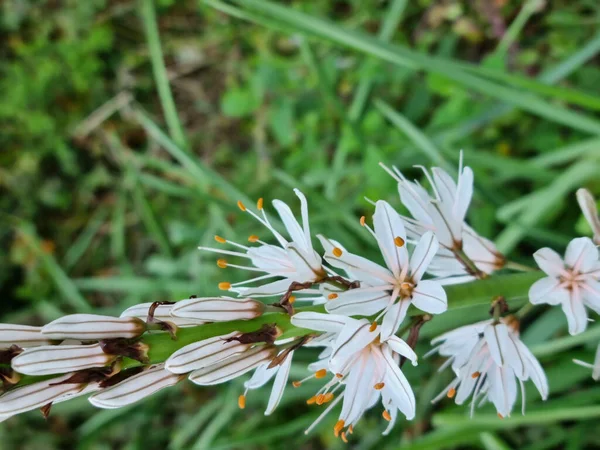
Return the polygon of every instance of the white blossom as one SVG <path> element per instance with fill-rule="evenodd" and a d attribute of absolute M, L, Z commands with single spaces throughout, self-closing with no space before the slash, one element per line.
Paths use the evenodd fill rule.
<path fill-rule="evenodd" d="M 516 318 L 502 319 L 497 323 L 491 320 L 459 328 L 451 332 L 444 334 L 433 340 L 432 344 L 441 343 L 433 350 L 450 357 L 440 370 L 450 365 L 457 376 L 434 401 L 439 401 L 444 395 L 454 399 L 460 406 L 471 396 L 471 416 L 477 403 L 480 405 L 488 401 L 494 404 L 500 417 L 509 417 L 517 398 L 517 380 L 521 387 L 523 415 L 525 410 L 525 394 L 524 381 L 531 379 L 537 388 L 543 400 L 548 398 L 548 385 L 546 376 L 540 364 L 530 351 L 519 339 Z"/>
<path fill-rule="evenodd" d="M 585 305 L 600 314 L 600 264 L 598 250 L 590 238 L 584 237 L 572 240 L 567 247 L 564 259 L 556 252 L 549 248 L 543 248 L 534 253 L 534 258 L 540 269 L 545 272 L 547 276 L 535 282 L 529 290 L 529 301 L 534 304 L 544 303 L 554 305 L 560 304 L 567 318 L 569 327 L 569 333 L 573 335 L 583 332 L 587 328 L 588 317 Z"/>
<path fill-rule="evenodd" d="M 288 205 L 279 200 L 274 200 L 273 205 L 285 227 L 291 240 L 287 239 L 274 228 L 263 208 L 263 199 L 258 200 L 257 208 L 261 213 L 256 213 L 238 201 L 239 208 L 253 217 L 271 233 L 279 245 L 268 244 L 256 235 L 252 235 L 247 239 L 251 243 L 257 243 L 259 246 L 246 246 L 215 235 L 215 240 L 222 244 L 229 244 L 240 251 L 234 251 L 217 248 L 199 247 L 200 250 L 238 257 L 250 260 L 252 266 L 244 266 L 230 263 L 224 259 L 219 259 L 217 263 L 219 267 L 224 268 L 231 267 L 264 274 L 254 278 L 240 283 L 232 284 L 228 282 L 220 282 L 219 287 L 242 295 L 256 297 L 277 295 L 286 292 L 292 282 L 306 282 L 317 281 L 326 275 L 320 256 L 313 250 L 308 215 L 308 206 L 306 198 L 299 190 L 293 190 L 300 200 L 301 208 L 302 225 L 297 221 Z M 252 287 L 245 286 L 257 282 L 261 282 L 274 278 L 278 279 Z"/>
<path fill-rule="evenodd" d="M 593 232 L 593 239 L 596 244 L 600 246 L 600 218 L 598 214 L 598 209 L 595 200 L 590 192 L 584 188 L 580 188 L 575 194 L 583 214 Z"/>
<path fill-rule="evenodd" d="M 335 242 L 319 236 L 326 251 L 325 258 L 332 266 L 346 270 L 354 278 L 361 282 L 361 287 L 330 294 L 326 307 L 328 312 L 337 314 L 369 316 L 382 311 L 382 339 L 395 334 L 406 315 L 409 305 L 412 304 L 423 311 L 434 314 L 443 313 L 447 308 L 447 296 L 441 285 L 435 281 L 421 279 L 438 248 L 438 241 L 431 231 L 424 234 L 415 248 L 410 258 L 405 245 L 406 235 L 402 219 L 398 213 L 385 201 L 377 201 L 374 217 L 374 231 L 362 219 L 361 223 L 372 233 L 376 240 L 386 265 L 385 267 L 362 257 L 346 251 L 337 246 Z"/>

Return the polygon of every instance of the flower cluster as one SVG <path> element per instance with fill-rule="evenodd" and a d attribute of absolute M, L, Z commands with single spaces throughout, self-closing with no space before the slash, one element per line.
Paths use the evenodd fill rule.
<path fill-rule="evenodd" d="M 473 171 L 461 163 L 456 181 L 441 168 L 423 169 L 432 193 L 394 168 L 383 168 L 397 180 L 400 200 L 412 217 L 401 216 L 388 201 L 375 201 L 372 222 L 363 216 L 359 223 L 373 239 L 380 254 L 375 262 L 351 251 L 327 235 L 311 235 L 307 199 L 297 188 L 294 192 L 300 201 L 300 221 L 285 202 L 272 201 L 279 219 L 268 216 L 261 198 L 254 209 L 238 202 L 239 209 L 261 223 L 275 243 L 251 234 L 246 245 L 215 235 L 219 247 L 199 247 L 204 252 L 218 253 L 217 267 L 250 271 L 258 275 L 241 283 L 219 282 L 219 288 L 238 297 L 193 297 L 175 302 L 147 303 L 131 306 L 118 317 L 83 314 L 68 315 L 41 327 L 0 325 L 0 358 L 7 366 L 0 371 L 5 393 L 0 396 L 0 421 L 38 407 L 47 416 L 52 404 L 87 394 L 91 403 L 100 408 L 125 407 L 186 378 L 200 386 L 213 386 L 251 373 L 237 402 L 244 409 L 249 392 L 273 382 L 265 414 L 271 414 L 279 404 L 288 385 L 297 387 L 315 378 L 324 382 L 307 400 L 308 405 L 327 405 L 307 433 L 337 408 L 334 434 L 345 442 L 367 410 L 377 407 L 388 424 L 383 433 L 389 433 L 398 417 L 415 418 L 417 401 L 403 364 L 408 360 L 417 365 L 416 347 L 421 326 L 450 307 L 444 286 L 487 278 L 505 267 L 506 259 L 489 240 L 478 235 L 465 221 L 473 193 Z M 434 353 L 447 358 L 440 371 L 450 365 L 455 377 L 435 401 L 447 396 L 461 405 L 471 397 L 471 415 L 476 405 L 492 402 L 500 417 L 509 417 L 517 400 L 517 384 L 521 385 L 523 414 L 525 409 L 524 383 L 531 379 L 544 401 L 548 396 L 548 383 L 541 365 L 519 337 L 519 321 L 503 298 L 492 301 L 491 318 L 447 332 L 432 341 Z M 562 305 L 571 335 L 586 329 L 588 318 L 585 306 L 600 313 L 600 263 L 593 239 L 577 238 L 569 244 L 564 259 L 548 247 L 535 252 L 534 259 L 546 276 L 532 284 L 529 294 L 531 304 Z M 322 347 L 318 359 L 307 367 L 310 374 L 303 380 L 288 382 L 293 356 L 301 348 Z M 600 226 L 594 200 L 586 190 L 576 194 L 598 242 L 600 238 Z M 164 344 L 173 350 L 166 357 L 145 338 L 149 333 L 165 335 Z M 599 350 L 593 365 L 577 360 L 578 364 L 593 367 L 595 380 L 600 376 Z M 320 255 L 312 245 L 318 240 L 323 250 Z"/>

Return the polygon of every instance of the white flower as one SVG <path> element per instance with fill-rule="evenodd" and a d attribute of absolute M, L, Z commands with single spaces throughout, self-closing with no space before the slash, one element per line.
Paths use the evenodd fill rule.
<path fill-rule="evenodd" d="M 577 199 L 584 216 L 592 229 L 593 235 L 593 239 L 596 244 L 600 245 L 600 219 L 595 199 L 593 197 L 589 191 L 581 187 L 576 194 Z"/>
<path fill-rule="evenodd" d="M 120 408 L 132 404 L 149 396 L 167 387 L 170 387 L 178 383 L 182 378 L 180 375 L 174 374 L 164 368 L 164 364 L 159 364 L 130 377 L 111 387 L 104 388 L 87 399 L 96 407 L 106 409 L 111 409 Z"/>
<path fill-rule="evenodd" d="M 215 235 L 215 240 L 222 244 L 227 243 L 242 250 L 234 251 L 215 248 L 198 247 L 202 250 L 249 259 L 253 266 L 244 266 L 232 264 L 221 258 L 217 262 L 218 266 L 222 268 L 229 267 L 264 273 L 265 274 L 240 283 L 232 284 L 225 282 L 220 283 L 219 287 L 224 290 L 229 290 L 245 296 L 268 296 L 281 294 L 287 291 L 292 282 L 310 282 L 319 280 L 326 275 L 321 263 L 321 258 L 314 250 L 312 244 L 308 216 L 308 206 L 305 196 L 297 189 L 293 190 L 300 200 L 301 208 L 302 225 L 297 221 L 288 205 L 279 200 L 274 200 L 273 205 L 277 211 L 292 241 L 283 237 L 271 224 L 263 208 L 263 199 L 258 200 L 257 207 L 262 217 L 239 202 L 238 207 L 252 216 L 268 230 L 275 237 L 279 245 L 268 244 L 255 235 L 249 237 L 247 241 L 260 244 L 255 247 L 249 247 Z M 266 284 L 245 288 L 246 284 L 267 280 L 273 278 L 283 278 Z"/>
<path fill-rule="evenodd" d="M 19 373 L 29 375 L 38 375 L 61 374 L 74 371 L 98 367 L 104 367 L 111 363 L 117 357 L 105 353 L 100 344 L 94 344 L 90 345 L 73 345 L 41 346 L 27 349 L 12 359 L 11 364 L 12 369 Z"/>
<path fill-rule="evenodd" d="M 471 416 L 477 403 L 482 404 L 488 401 L 493 403 L 500 417 L 509 417 L 517 398 L 517 379 L 521 385 L 522 401 L 522 411 L 525 412 L 525 400 L 524 381 L 531 379 L 545 401 L 548 395 L 548 383 L 544 372 L 538 361 L 519 338 L 515 318 L 501 319 L 501 323 L 495 323 L 491 320 L 463 327 L 438 337 L 431 342 L 433 344 L 443 341 L 434 351 L 438 351 L 442 355 L 450 357 L 440 370 L 451 365 L 456 377 L 433 402 L 437 401 L 445 395 L 454 399 L 458 405 L 462 404 L 471 396 Z"/>
<path fill-rule="evenodd" d="M 335 434 L 346 441 L 346 431 L 350 433 L 365 411 L 373 407 L 380 401 L 384 409 L 383 416 L 390 423 L 384 434 L 390 431 L 400 411 L 409 420 L 415 416 L 415 398 L 411 387 L 398 365 L 400 354 L 416 364 L 416 354 L 404 341 L 394 335 L 382 340 L 379 326 L 375 326 L 365 319 L 359 320 L 339 315 L 302 312 L 293 316 L 291 320 L 295 326 L 326 332 L 327 338 L 320 343 L 327 346 L 316 365 L 309 366 L 310 370 L 318 367 L 313 377 L 323 378 L 328 370 L 334 375 L 308 402 L 318 404 L 331 403 L 317 420 L 307 429 L 307 433 L 341 401 L 343 401 L 341 413 L 334 429 Z M 334 401 L 334 395 L 337 390 L 343 390 Z"/>
<path fill-rule="evenodd" d="M 146 331 L 146 324 L 141 320 L 135 317 L 124 317 L 120 318 L 109 316 L 90 314 L 74 314 L 61 317 L 51 322 L 43 327 L 41 331 L 43 336 L 48 339 L 66 339 L 95 340 L 117 338 L 134 338 L 139 336 Z"/>
<path fill-rule="evenodd" d="M 409 241 L 417 241 L 428 231 L 434 232 L 440 243 L 440 249 L 427 272 L 440 277 L 450 277 L 469 274 L 469 278 L 463 278 L 462 282 L 472 279 L 475 274 L 462 261 L 458 253 L 462 250 L 481 272 L 489 274 L 503 266 L 505 261 L 492 242 L 480 236 L 465 223 L 465 218 L 473 193 L 473 173 L 469 166 L 462 168 L 462 152 L 457 182 L 446 172 L 440 168 L 433 167 L 430 174 L 425 168 L 421 167 L 433 190 L 434 198 L 417 182 L 408 181 L 396 167 L 391 170 L 382 164 L 382 167 L 397 181 L 401 201 L 414 218 L 403 217 L 406 222 Z"/>
<path fill-rule="evenodd" d="M 529 290 L 529 301 L 534 304 L 542 304 L 561 305 L 569 323 L 569 333 L 573 335 L 583 332 L 587 326 L 588 318 L 585 305 L 600 314 L 600 266 L 598 250 L 590 238 L 574 238 L 567 247 L 564 259 L 551 248 L 543 248 L 534 253 L 534 257 L 538 265 L 548 276 L 536 281 Z"/>
<path fill-rule="evenodd" d="M 361 282 L 361 287 L 328 295 L 330 301 L 325 305 L 328 312 L 339 314 L 369 316 L 383 310 L 382 340 L 395 334 L 404 318 L 411 303 L 423 311 L 434 314 L 443 313 L 447 308 L 447 298 L 444 290 L 439 283 L 431 280 L 421 280 L 438 248 L 438 241 L 431 231 L 424 234 L 415 248 L 409 262 L 409 255 L 405 245 L 406 235 L 401 216 L 385 201 L 377 201 L 374 217 L 374 230 L 361 222 L 375 237 L 387 267 L 385 267 L 359 256 L 343 250 L 335 242 L 319 236 L 326 251 L 325 258 L 334 267 L 345 269 L 353 277 Z"/>
<path fill-rule="evenodd" d="M 42 328 L 33 326 L 6 324 L 0 324 L 0 350 L 9 348 L 13 345 L 16 345 L 22 348 L 34 347 L 42 345 L 48 345 L 51 343 L 50 339 L 41 333 Z"/>
<path fill-rule="evenodd" d="M 594 362 L 593 365 L 580 360 L 574 359 L 573 361 L 577 364 L 581 366 L 593 369 L 592 378 L 597 382 L 600 378 L 600 344 L 599 344 L 596 351 Z"/>
<path fill-rule="evenodd" d="M 174 305 L 170 312 L 173 317 L 191 319 L 207 322 L 217 322 L 237 320 L 249 320 L 261 316 L 265 308 L 265 304 L 249 298 L 241 299 L 236 299 L 228 297 L 197 297 L 179 301 Z"/>

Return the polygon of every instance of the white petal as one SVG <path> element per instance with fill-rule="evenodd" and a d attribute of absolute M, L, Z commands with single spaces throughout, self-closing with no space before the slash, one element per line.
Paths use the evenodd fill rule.
<path fill-rule="evenodd" d="M 158 365 L 124 380 L 116 385 L 103 389 L 99 392 L 90 396 L 88 400 L 95 406 L 99 408 L 110 409 L 120 408 L 132 404 L 145 398 L 165 388 L 170 387 L 176 384 L 181 380 L 181 376 L 172 373 L 164 369 L 163 365 Z"/>
<path fill-rule="evenodd" d="M 405 415 L 407 420 L 411 420 L 415 417 L 416 403 L 414 393 L 408 381 L 398 366 L 394 361 L 390 353 L 384 350 L 383 354 L 385 363 L 385 376 L 384 380 L 386 392 L 390 394 L 396 407 Z"/>
<path fill-rule="evenodd" d="M 242 375 L 273 358 L 274 354 L 274 348 L 270 347 L 257 347 L 235 356 L 231 357 L 219 362 L 195 371 L 190 374 L 189 379 L 196 384 L 201 385 L 214 385 L 226 382 Z"/>
<path fill-rule="evenodd" d="M 592 375 L 592 378 L 597 381 L 600 377 L 600 344 L 599 344 L 596 351 L 594 363 L 594 367 Z"/>
<path fill-rule="evenodd" d="M 22 374 L 31 375 L 39 375 L 62 374 L 79 370 L 106 366 L 115 359 L 115 357 L 104 353 L 99 343 L 91 345 L 72 345 L 50 346 L 43 346 L 27 349 L 12 359 L 11 365 L 14 370 Z"/>
<path fill-rule="evenodd" d="M 334 372 L 342 372 L 348 361 L 352 359 L 356 354 L 362 350 L 376 338 L 379 333 L 378 329 L 371 331 L 371 323 L 365 319 L 346 325 L 339 334 L 333 347 L 333 351 L 331 356 L 330 363 Z"/>
<path fill-rule="evenodd" d="M 591 279 L 581 285 L 581 292 L 583 300 L 586 305 L 592 309 L 597 313 L 600 313 L 600 281 L 596 281 Z"/>
<path fill-rule="evenodd" d="M 313 281 L 318 278 L 316 272 L 322 272 L 323 270 L 321 266 L 321 259 L 319 255 L 311 249 L 308 252 L 299 248 L 296 243 L 291 243 L 286 246 L 286 252 L 295 269 L 295 274 L 288 277 L 296 279 L 295 280 L 300 282 Z"/>
<path fill-rule="evenodd" d="M 412 280 L 415 282 L 419 282 L 429 266 L 429 265 L 439 248 L 438 240 L 432 232 L 427 232 L 422 236 L 414 250 L 410 259 L 410 268 Z"/>
<path fill-rule="evenodd" d="M 369 402 L 373 387 L 374 364 L 369 359 L 368 355 L 361 355 L 358 360 L 353 366 L 345 380 L 346 387 L 344 393 L 344 398 L 340 418 L 350 425 L 355 423 L 361 416 L 364 412 Z"/>
<path fill-rule="evenodd" d="M 401 181 L 398 185 L 398 190 L 403 204 L 409 211 L 412 216 L 420 223 L 431 228 L 435 226 L 431 216 L 431 212 L 432 208 L 429 194 L 420 186 L 408 181 Z"/>
<path fill-rule="evenodd" d="M 114 338 L 135 338 L 142 334 L 146 329 L 146 324 L 140 319 L 133 317 L 128 317 L 120 318 L 109 316 L 90 314 L 75 314 L 62 317 L 48 324 L 42 328 L 42 334 L 49 339 L 65 339 L 96 340 Z"/>
<path fill-rule="evenodd" d="M 500 323 L 495 325 L 491 324 L 485 327 L 484 332 L 485 339 L 491 356 L 496 364 L 502 367 L 505 363 L 504 358 L 505 356 L 502 351 L 504 345 L 504 341 L 509 339 L 507 328 L 505 324 Z"/>
<path fill-rule="evenodd" d="M 564 272 L 564 262 L 561 256 L 555 251 L 551 249 L 546 247 L 538 250 L 533 254 L 533 256 L 537 264 L 543 272 L 552 277 L 557 277 L 561 276 Z"/>
<path fill-rule="evenodd" d="M 447 310 L 447 296 L 445 291 L 441 285 L 437 282 L 432 280 L 423 280 L 418 283 L 414 289 L 411 300 L 414 306 L 423 311 L 433 314 L 439 314 Z"/>
<path fill-rule="evenodd" d="M 471 228 L 467 224 L 463 224 L 463 250 L 468 257 L 474 262 L 478 269 L 488 274 L 490 274 L 499 269 L 504 265 L 504 257 L 497 249 L 493 242 L 479 235 Z M 461 266 L 459 262 L 455 261 Z"/>
<path fill-rule="evenodd" d="M 229 289 L 232 291 L 244 296 L 260 297 L 277 295 L 285 293 L 289 288 L 293 280 L 287 279 L 282 279 L 261 286 L 251 287 L 236 287 Z"/>
<path fill-rule="evenodd" d="M 226 358 L 242 353 L 248 349 L 249 344 L 241 344 L 234 340 L 226 343 L 226 339 L 240 334 L 236 331 L 228 334 L 207 339 L 192 343 L 180 349 L 171 355 L 167 360 L 165 364 L 166 369 L 174 373 L 179 374 L 187 373 L 219 362 Z"/>
<path fill-rule="evenodd" d="M 565 255 L 565 260 L 566 264 L 575 270 L 583 273 L 594 270 L 599 257 L 598 250 L 592 240 L 586 237 L 581 238 L 577 238 L 572 240 L 567 247 Z"/>
<path fill-rule="evenodd" d="M 24 325 L 4 324 L 0 324 L 0 349 L 7 349 L 14 345 L 24 348 L 40 346 L 41 345 L 48 345 L 52 342 L 48 338 L 41 334 L 42 327 L 28 326 Z"/>
<path fill-rule="evenodd" d="M 390 296 L 389 292 L 380 288 L 367 287 L 367 288 L 352 289 L 347 291 L 338 293 L 338 297 L 333 300 L 329 300 L 326 304 L 325 307 L 328 312 L 336 314 L 370 316 L 382 310 L 388 305 Z"/>
<path fill-rule="evenodd" d="M 470 204 L 473 192 L 473 185 L 474 177 L 473 172 L 470 167 L 465 167 L 459 176 L 459 180 L 457 186 L 456 196 L 454 206 L 454 218 L 456 223 L 464 221 L 468 208 Z"/>
<path fill-rule="evenodd" d="M 302 226 L 308 246 L 305 250 L 309 252 L 312 248 L 310 228 L 308 210 L 308 203 L 305 196 L 299 189 L 295 188 L 294 192 L 299 199 L 300 200 L 301 208 Z"/>
<path fill-rule="evenodd" d="M 401 300 L 390 307 L 384 316 L 381 327 L 381 339 L 385 340 L 396 333 L 405 317 L 411 302 L 408 300 Z"/>
<path fill-rule="evenodd" d="M 501 353 L 505 364 L 514 370 L 515 374 L 519 379 L 524 380 L 526 376 L 525 363 L 525 356 L 521 354 L 520 349 L 516 346 L 515 341 L 519 338 L 513 338 L 513 333 L 510 332 L 507 326 L 503 324 L 499 324 L 496 328 Z"/>
<path fill-rule="evenodd" d="M 261 387 L 268 383 L 273 377 L 278 372 L 279 366 L 269 368 L 269 364 L 265 363 L 257 367 L 250 379 L 243 384 L 246 389 L 256 389 Z"/>
<path fill-rule="evenodd" d="M 288 380 L 293 354 L 293 350 L 281 365 L 278 370 L 273 385 L 266 410 L 264 415 L 270 415 L 278 405 L 283 395 Z"/>
<path fill-rule="evenodd" d="M 529 301 L 533 304 L 547 304 L 556 305 L 569 299 L 569 292 L 564 288 L 559 287 L 560 283 L 559 279 L 551 277 L 545 277 L 535 282 L 529 289 Z"/>
<path fill-rule="evenodd" d="M 391 350 L 397 353 L 411 361 L 413 365 L 417 365 L 417 361 L 418 357 L 411 347 L 402 339 L 394 335 L 392 335 L 384 342 L 389 346 Z"/>
<path fill-rule="evenodd" d="M 328 314 L 313 312 L 299 312 L 291 317 L 291 322 L 294 326 L 318 331 L 331 332 L 340 332 L 345 325 L 354 321 L 354 319 L 350 319 L 344 316 L 332 314 Z"/>
<path fill-rule="evenodd" d="M 527 376 L 531 379 L 538 390 L 543 400 L 547 399 L 549 391 L 548 382 L 547 378 L 543 369 L 539 362 L 527 347 L 526 345 L 521 342 L 518 338 L 514 339 L 515 344 L 519 349 L 520 353 L 524 358 L 524 363 Z"/>
<path fill-rule="evenodd" d="M 307 238 L 303 229 L 295 218 L 289 206 L 280 200 L 273 200 L 272 204 L 277 211 L 292 241 L 298 244 L 303 249 L 313 248 Z"/>
<path fill-rule="evenodd" d="M 600 220 L 596 203 L 593 197 L 589 191 L 583 188 L 579 188 L 576 194 L 577 199 L 584 216 L 589 224 L 593 232 L 595 241 L 600 244 Z"/>
<path fill-rule="evenodd" d="M 387 202 L 379 200 L 376 204 L 375 212 L 373 217 L 374 229 L 380 249 L 388 267 L 396 277 L 400 276 L 402 270 L 406 268 L 408 264 L 408 253 L 405 245 L 406 237 L 404 225 L 400 216 Z M 403 245 L 398 247 L 395 242 L 396 238 L 401 238 Z"/>
<path fill-rule="evenodd" d="M 226 297 L 203 297 L 201 298 L 192 298 L 180 301 L 175 304 L 171 310 L 171 314 L 176 317 L 200 320 L 206 322 L 216 322 L 238 320 L 247 320 L 255 318 L 263 314 L 265 304 L 249 298 L 241 299 L 237 299 Z"/>
<path fill-rule="evenodd" d="M 569 332 L 571 335 L 575 335 L 585 331 L 588 322 L 587 317 L 588 317 L 582 299 L 574 293 L 572 293 L 568 301 L 562 303 L 561 306 L 567 318 L 569 328 Z"/>
<path fill-rule="evenodd" d="M 0 416 L 9 416 L 40 408 L 59 399 L 59 398 L 70 394 L 75 395 L 82 391 L 86 384 L 76 384 L 72 383 L 58 384 L 70 378 L 73 374 L 68 374 L 61 377 L 46 380 L 12 390 L 0 396 Z"/>
<path fill-rule="evenodd" d="M 449 174 L 442 169 L 437 167 L 433 167 L 431 171 L 433 175 L 433 179 L 435 190 L 439 195 L 441 203 L 451 204 L 455 204 L 456 197 L 457 185 Z"/>

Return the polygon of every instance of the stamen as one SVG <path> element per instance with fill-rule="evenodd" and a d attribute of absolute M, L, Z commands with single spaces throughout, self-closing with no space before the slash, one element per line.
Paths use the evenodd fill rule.
<path fill-rule="evenodd" d="M 305 402 L 309 405 L 315 404 L 316 400 L 317 400 L 317 396 L 314 396 L 310 398 Z"/>
<path fill-rule="evenodd" d="M 343 378 L 344 375 L 340 373 L 336 373 L 335 376 L 340 379 Z"/>
<path fill-rule="evenodd" d="M 379 390 L 383 389 L 383 388 L 385 385 L 385 383 L 383 382 L 379 382 L 374 385 L 374 389 Z"/>
<path fill-rule="evenodd" d="M 504 419 L 504 416 L 502 414 L 498 413 L 497 415 L 500 419 Z"/>
<path fill-rule="evenodd" d="M 316 372 L 315 373 L 315 378 L 319 379 L 325 377 L 327 373 L 327 370 L 325 369 L 321 369 Z"/>
<path fill-rule="evenodd" d="M 398 236 L 397 235 L 394 239 L 394 242 L 397 247 L 403 247 L 405 244 L 405 240 L 402 238 Z"/>
<path fill-rule="evenodd" d="M 334 394 L 330 392 L 331 393 L 328 393 L 324 394 L 324 399 L 323 403 L 327 403 L 334 399 Z"/>
<path fill-rule="evenodd" d="M 402 290 L 408 290 L 412 287 L 411 283 L 406 282 L 402 282 L 400 286 Z"/>
<path fill-rule="evenodd" d="M 371 325 L 370 326 L 369 330 L 370 332 L 374 332 L 376 329 L 378 325 L 377 321 L 373 321 Z"/>
<path fill-rule="evenodd" d="M 293 381 L 292 384 L 294 388 L 296 388 L 300 387 L 302 383 L 300 382 L 302 381 Z"/>
<path fill-rule="evenodd" d="M 360 220 L 360 224 L 361 226 L 365 226 L 365 220 L 366 220 L 365 216 L 361 216 Z"/>
<path fill-rule="evenodd" d="M 325 396 L 322 394 L 318 394 L 316 397 L 316 404 L 320 406 L 321 405 L 324 403 Z"/>
<path fill-rule="evenodd" d="M 219 243 L 224 244 L 226 243 L 226 239 L 222 238 L 221 236 L 215 235 L 214 237 L 215 241 L 217 241 Z"/>
<path fill-rule="evenodd" d="M 351 425 L 347 428 L 349 429 L 347 430 L 349 434 L 353 434 L 353 425 Z"/>
<path fill-rule="evenodd" d="M 257 208 L 258 210 L 262 210 L 263 208 L 263 198 L 259 198 L 257 202 Z"/>
<path fill-rule="evenodd" d="M 450 388 L 447 393 L 447 397 L 449 398 L 453 398 L 454 397 L 456 393 L 456 389 L 454 388 Z"/>
<path fill-rule="evenodd" d="M 335 247 L 332 252 L 335 257 L 341 257 L 343 253 L 341 249 L 337 247 Z"/>
<path fill-rule="evenodd" d="M 245 205 L 240 201 L 242 200 L 238 200 L 237 205 L 238 206 L 240 210 L 245 212 L 246 210 L 246 209 Z"/>
<path fill-rule="evenodd" d="M 328 300 L 333 300 L 337 298 L 338 298 L 338 294 L 334 293 L 332 293 L 328 295 Z"/>
<path fill-rule="evenodd" d="M 343 420 L 338 420 L 334 427 L 334 431 L 335 433 L 339 433 L 344 427 L 345 425 L 345 421 Z"/>
<path fill-rule="evenodd" d="M 347 440 L 346 434 L 345 432 L 341 432 L 341 439 L 344 443 L 348 443 L 348 438 Z"/>
<path fill-rule="evenodd" d="M 289 303 L 292 304 L 296 301 L 296 297 L 294 296 L 290 296 L 288 300 Z"/>
<path fill-rule="evenodd" d="M 472 373 L 471 377 L 473 378 L 477 378 L 482 374 L 479 371 L 475 371 L 477 372 Z"/>
<path fill-rule="evenodd" d="M 218 288 L 221 290 L 229 290 L 231 287 L 231 283 L 229 282 L 221 282 L 218 284 Z"/>
<path fill-rule="evenodd" d="M 248 238 L 248 242 L 254 243 L 258 241 L 259 241 L 259 237 L 256 235 L 250 235 Z"/>
<path fill-rule="evenodd" d="M 390 413 L 386 410 L 384 410 L 382 414 L 382 416 L 385 420 L 389 422 L 392 419 Z"/>
<path fill-rule="evenodd" d="M 245 395 L 240 395 L 238 398 L 238 407 L 241 409 L 245 409 L 246 403 L 246 399 Z"/>
<path fill-rule="evenodd" d="M 223 269 L 227 267 L 227 261 L 224 259 L 218 259 L 217 262 L 217 266 Z"/>

